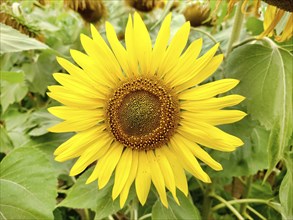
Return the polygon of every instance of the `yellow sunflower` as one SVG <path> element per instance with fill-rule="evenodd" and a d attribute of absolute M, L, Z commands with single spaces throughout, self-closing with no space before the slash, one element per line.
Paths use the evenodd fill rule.
<path fill-rule="evenodd" d="M 274 6 L 270 5 L 268 5 L 266 10 L 265 12 L 263 25 L 264 29 L 263 33 L 261 33 L 258 37 L 258 38 L 262 38 L 265 36 L 271 37 L 275 35 L 275 40 L 279 42 L 283 42 L 289 40 L 293 35 L 293 26 L 292 28 L 293 22 L 293 16 L 292 12 L 286 12 L 286 11 Z M 282 33 L 279 35 L 275 34 L 275 30 L 276 27 L 280 22 L 286 13 L 288 13 L 288 17 L 285 25 L 282 30 Z"/>
<path fill-rule="evenodd" d="M 198 85 L 216 70 L 222 61 L 223 54 L 216 55 L 218 43 L 202 56 L 198 57 L 202 47 L 202 39 L 196 40 L 185 50 L 190 28 L 189 21 L 184 24 L 169 43 L 171 14 L 164 19 L 156 40 L 153 47 L 147 28 L 140 17 L 136 12 L 132 18 L 130 14 L 125 33 L 125 47 L 119 42 L 114 29 L 110 23 L 106 22 L 106 34 L 110 47 L 92 25 L 91 29 L 92 38 L 81 34 L 81 42 L 87 54 L 71 49 L 71 55 L 78 66 L 62 58 L 57 58 L 58 62 L 69 74 L 55 73 L 54 77 L 61 85 L 49 86 L 49 96 L 65 105 L 49 108 L 50 112 L 64 121 L 52 127 L 49 131 L 56 132 L 77 132 L 74 136 L 58 147 L 55 152 L 56 160 L 61 162 L 74 158 L 78 158 L 70 173 L 73 176 L 82 172 L 92 163 L 97 162 L 94 170 L 88 179 L 87 183 L 97 180 L 100 189 L 106 185 L 115 171 L 115 176 L 112 194 L 113 201 L 120 195 L 120 204 L 122 208 L 127 200 L 130 187 L 134 182 L 138 199 L 143 206 L 146 202 L 152 182 L 155 187 L 164 206 L 168 206 L 166 188 L 171 192 L 175 200 L 179 203 L 176 194 L 176 187 L 187 196 L 188 190 L 185 170 L 205 183 L 211 182 L 209 177 L 199 164 L 198 159 L 205 163 L 215 170 L 222 170 L 222 166 L 212 158 L 202 147 L 206 147 L 222 151 L 232 151 L 244 143 L 240 139 L 222 131 L 215 126 L 222 124 L 232 123 L 243 118 L 246 114 L 237 110 L 220 110 L 239 103 L 245 98 L 239 95 L 216 96 L 229 90 L 236 86 L 240 81 L 233 79 L 224 79 L 202 85 Z"/>

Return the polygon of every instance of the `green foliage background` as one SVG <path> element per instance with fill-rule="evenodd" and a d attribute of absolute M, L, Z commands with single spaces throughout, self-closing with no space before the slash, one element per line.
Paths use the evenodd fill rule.
<path fill-rule="evenodd" d="M 224 170 L 220 172 L 212 171 L 203 164 L 204 168 L 212 178 L 213 184 L 204 184 L 189 175 L 188 180 L 190 193 L 188 199 L 178 191 L 179 207 L 169 195 L 169 209 L 165 208 L 158 199 L 155 191 L 151 191 L 146 205 L 137 207 L 134 189 L 131 190 L 126 207 L 120 210 L 119 201 L 111 201 L 112 180 L 103 190 L 98 190 L 96 182 L 86 185 L 85 181 L 91 172 L 91 167 L 77 177 L 69 177 L 68 173 L 74 161 L 58 163 L 53 160 L 53 152 L 59 144 L 68 139 L 72 134 L 50 134 L 46 129 L 60 121 L 45 110 L 50 106 L 59 105 L 46 95 L 47 86 L 56 84 L 51 73 L 64 71 L 57 63 L 55 57 L 59 56 L 71 59 L 68 52 L 71 48 L 82 50 L 79 40 L 80 33 L 89 34 L 89 27 L 76 12 L 63 8 L 63 1 L 53 1 L 47 5 L 42 5 L 37 1 L 22 1 L 18 7 L 19 13 L 13 15 L 26 27 L 41 37 L 37 40 L 21 33 L 9 26 L 0 23 L 1 33 L 0 49 L 1 57 L 1 116 L 0 127 L 1 131 L 0 200 L 0 219 L 120 219 L 281 219 L 293 219 L 293 181 L 292 92 L 292 53 L 293 47 L 292 40 L 279 44 L 268 38 L 257 40 L 253 37 L 262 32 L 262 18 L 246 17 L 240 33 L 240 42 L 233 42 L 233 47 L 229 48 L 234 20 L 235 9 L 229 17 L 225 18 L 228 4 L 223 1 L 217 14 L 217 22 L 212 26 L 203 26 L 192 28 L 189 43 L 196 38 L 202 37 L 204 41 L 203 53 L 218 41 L 222 43 L 220 49 L 226 55 L 223 64 L 208 81 L 230 77 L 242 81 L 232 92 L 245 96 L 246 100 L 240 105 L 236 107 L 248 113 L 247 117 L 240 122 L 220 127 L 226 131 L 241 138 L 245 142 L 244 146 L 231 153 L 212 151 L 208 152 L 223 165 Z M 108 19 L 115 27 L 118 34 L 123 36 L 128 13 L 134 10 L 126 7 L 123 1 L 104 1 L 108 11 Z M 150 31 L 151 37 L 155 39 L 160 23 L 170 7 L 173 1 L 169 1 L 164 9 L 155 9 L 152 13 L 141 14 Z M 188 2 L 181 0 L 181 9 L 173 11 L 171 31 L 173 35 L 185 21 L 182 10 Z M 10 6 L 13 1 L 7 1 L 6 7 L 1 7 L 1 12 L 12 12 Z M 100 32 L 104 34 L 104 25 L 102 21 L 97 26 Z M 211 1 L 211 8 L 215 8 L 215 1 Z"/>

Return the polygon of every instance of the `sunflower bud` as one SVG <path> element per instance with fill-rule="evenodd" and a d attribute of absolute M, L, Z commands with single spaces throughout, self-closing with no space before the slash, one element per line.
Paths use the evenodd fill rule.
<path fill-rule="evenodd" d="M 144 12 L 149 12 L 153 10 L 155 8 L 160 5 L 161 0 L 125 0 L 126 4 L 133 8 L 134 8 L 139 11 Z"/>
<path fill-rule="evenodd" d="M 209 18 L 210 14 L 210 9 L 208 5 L 204 4 L 204 5 L 197 2 L 195 3 L 190 5 L 185 9 L 184 14 L 185 17 L 187 21 L 190 21 L 191 26 L 196 27 L 208 23 L 205 21 Z"/>
<path fill-rule="evenodd" d="M 90 23 L 94 23 L 98 22 L 101 18 L 106 16 L 106 9 L 102 1 L 103 0 L 97 0 L 93 1 L 89 0 L 83 0 L 79 1 L 73 0 L 64 0 L 64 5 L 72 9 L 80 14 L 84 20 Z"/>

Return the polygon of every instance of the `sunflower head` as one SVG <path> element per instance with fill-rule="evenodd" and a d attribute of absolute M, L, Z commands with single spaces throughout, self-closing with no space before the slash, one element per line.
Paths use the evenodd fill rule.
<path fill-rule="evenodd" d="M 158 6 L 159 6 L 162 1 L 160 0 L 125 0 L 126 4 L 133 8 L 134 8 L 139 11 L 144 12 L 149 12 L 156 8 Z"/>
<path fill-rule="evenodd" d="M 232 151 L 244 143 L 240 139 L 220 130 L 216 125 L 232 123 L 243 118 L 246 114 L 237 110 L 223 110 L 223 108 L 235 105 L 242 101 L 244 97 L 237 95 L 217 97 L 217 95 L 225 92 L 238 85 L 238 80 L 232 79 L 224 79 L 202 85 L 200 83 L 211 75 L 221 63 L 223 58 L 222 54 L 216 55 L 218 44 L 214 46 L 205 54 L 199 57 L 202 46 L 202 39 L 198 39 L 185 48 L 190 30 L 190 23 L 186 22 L 170 41 L 170 33 L 171 14 L 167 15 L 163 22 L 154 45 L 146 27 L 138 13 L 134 13 L 133 17 L 129 16 L 125 33 L 125 48 L 119 41 L 112 25 L 106 21 L 106 35 L 109 45 L 105 42 L 94 26 L 91 26 L 92 38 L 81 34 L 81 42 L 87 54 L 72 49 L 71 54 L 77 66 L 62 58 L 57 58 L 58 62 L 69 74 L 55 73 L 54 77 L 61 85 L 50 86 L 48 95 L 64 105 L 49 108 L 49 112 L 65 120 L 49 129 L 53 132 L 75 132 L 76 134 L 58 147 L 54 153 L 57 161 L 64 161 L 74 158 L 78 158 L 71 170 L 69 175 L 76 175 L 82 172 L 92 163 L 96 162 L 95 168 L 86 183 L 98 180 L 98 187 L 103 188 L 109 181 L 111 176 L 115 175 L 112 193 L 112 198 L 116 199 L 120 195 L 120 204 L 123 208 L 129 193 L 130 187 L 134 183 L 138 199 L 143 206 L 146 202 L 152 182 L 164 206 L 168 207 L 166 189 L 171 192 L 175 200 L 179 204 L 176 194 L 177 187 L 187 196 L 188 189 L 185 171 L 206 183 L 212 182 L 209 177 L 199 164 L 198 159 L 215 170 L 222 170 L 221 165 L 210 156 L 203 148 L 211 148 L 223 151 Z"/>
<path fill-rule="evenodd" d="M 185 17 L 187 21 L 190 21 L 191 26 L 196 27 L 206 23 L 206 20 L 209 18 L 210 14 L 210 8 L 208 4 L 202 4 L 199 2 L 197 2 L 190 5 L 188 5 L 183 14 L 184 14 Z"/>
<path fill-rule="evenodd" d="M 71 0 L 64 0 L 64 5 L 74 10 L 80 14 L 84 20 L 90 23 L 95 23 L 99 21 L 100 21 L 101 18 L 106 16 L 106 8 L 103 3 L 102 0 L 97 0 L 93 1 L 89 0 L 83 0 L 79 1 Z"/>
<path fill-rule="evenodd" d="M 262 0 L 265 2 L 270 5 L 274 6 L 285 11 L 292 12 L 293 12 L 293 1 L 291 0 L 282 1 L 278 0 Z"/>

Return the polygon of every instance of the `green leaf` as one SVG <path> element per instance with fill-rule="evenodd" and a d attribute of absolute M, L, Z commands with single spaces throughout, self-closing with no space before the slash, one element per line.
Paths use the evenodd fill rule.
<path fill-rule="evenodd" d="M 32 113 L 30 116 L 28 123 L 33 125 L 32 129 L 27 133 L 31 136 L 40 136 L 45 134 L 48 133 L 48 128 L 51 127 L 61 121 L 47 111 L 46 109 L 41 109 Z"/>
<path fill-rule="evenodd" d="M 2 111 L 5 112 L 10 104 L 21 101 L 24 98 L 28 91 L 28 88 L 25 82 L 24 76 L 24 72 L 1 72 L 1 94 L 0 98 L 2 107 Z"/>
<path fill-rule="evenodd" d="M 0 54 L 4 53 L 17 52 L 29 50 L 40 49 L 46 49 L 49 47 L 33 38 L 28 37 L 27 35 L 23 34 L 9 26 L 5 25 L 2 23 L 0 23 L 1 36 L 0 41 Z"/>
<path fill-rule="evenodd" d="M 66 197 L 62 202 L 58 204 L 59 208 L 61 206 L 73 208 L 90 208 L 94 209 L 97 199 L 97 194 L 98 190 L 96 182 L 91 183 L 89 184 L 85 184 L 86 181 L 90 175 L 93 170 L 94 169 L 89 169 L 81 175 L 77 180 L 75 184 L 70 188 Z"/>
<path fill-rule="evenodd" d="M 11 140 L 8 135 L 7 130 L 6 132 L 5 126 L 4 128 L 1 124 L 0 127 L 0 152 L 2 152 L 7 153 L 13 149 L 13 144 Z"/>
<path fill-rule="evenodd" d="M 29 119 L 29 113 L 25 112 L 19 112 L 18 109 L 13 108 L 9 108 L 5 113 L 2 118 L 4 122 L 5 128 L 10 139 L 11 140 L 14 147 L 21 147 L 21 146 L 29 141 L 29 135 L 25 133 L 27 129 L 31 126 L 27 123 Z"/>
<path fill-rule="evenodd" d="M 160 200 L 157 201 L 153 207 L 152 212 L 152 219 L 159 219 L 157 220 L 166 219 L 187 219 L 200 220 L 201 218 L 200 214 L 198 210 L 195 205 L 191 202 L 191 200 L 184 195 L 181 191 L 177 191 L 177 196 L 179 200 L 180 204 L 180 206 L 176 203 L 170 193 L 168 193 L 168 197 L 169 205 L 168 209 L 163 206 Z"/>
<path fill-rule="evenodd" d="M 10 83 L 20 83 L 24 81 L 25 77 L 24 78 L 24 73 L 22 72 L 14 72 L 4 71 L 0 71 L 0 79 L 3 80 L 4 80 Z"/>
<path fill-rule="evenodd" d="M 222 164 L 223 170 L 219 172 L 211 171 L 210 174 L 213 177 L 230 178 L 234 176 L 254 175 L 258 170 L 267 169 L 268 167 L 268 154 L 267 149 L 269 134 L 269 132 L 267 131 L 255 121 L 252 121 L 251 116 L 247 116 L 237 123 L 221 126 L 221 129 L 231 134 L 240 138 L 244 143 L 244 145 L 238 148 L 233 152 L 221 152 L 212 150 L 210 153 L 214 158 Z"/>
<path fill-rule="evenodd" d="M 286 153 L 285 162 L 287 168 L 287 172 L 281 184 L 279 194 L 280 201 L 282 206 L 282 210 L 284 215 L 286 218 L 287 219 L 293 219 L 293 194 L 293 185 L 292 181 L 293 177 L 293 169 L 292 171 L 293 163 L 293 152 L 291 152 L 287 154 Z"/>
<path fill-rule="evenodd" d="M 246 28 L 248 32 L 252 32 L 250 33 L 254 36 L 258 35 L 262 33 L 264 29 L 263 28 L 263 22 L 260 20 L 254 17 L 249 17 L 247 20 L 246 24 Z"/>
<path fill-rule="evenodd" d="M 113 202 L 112 197 L 113 177 L 109 182 L 103 189 L 99 190 L 96 182 L 88 184 L 84 184 L 94 169 L 89 169 L 80 176 L 75 184 L 70 189 L 66 198 L 57 206 L 63 206 L 73 208 L 89 208 L 96 212 L 95 219 L 101 219 L 110 215 L 116 212 L 121 209 L 119 205 L 119 200 L 117 199 Z"/>
<path fill-rule="evenodd" d="M 54 55 L 47 51 L 42 52 L 35 61 L 31 63 L 27 63 L 23 64 L 22 69 L 25 73 L 26 77 L 29 82 L 29 90 L 32 92 L 38 93 L 42 95 L 44 95 L 47 89 L 47 86 L 50 85 L 56 84 L 55 80 L 53 78 L 52 74 L 60 69 L 59 65 L 57 63 L 55 55 Z"/>
<path fill-rule="evenodd" d="M 0 165 L 1 172 L 0 177 L 1 190 L 0 213 L 4 219 L 18 219 L 22 220 L 27 219 L 31 220 L 34 219 L 38 220 L 41 219 L 53 219 L 53 211 L 55 207 L 55 199 L 57 195 L 56 186 L 57 185 L 56 176 L 50 163 L 39 150 L 32 148 L 19 148 L 14 150 L 3 159 Z"/>
<path fill-rule="evenodd" d="M 292 77 L 293 73 L 292 72 L 293 61 L 292 56 L 289 52 L 279 48 L 272 42 L 270 42 L 270 47 L 255 44 L 253 45 L 246 45 L 238 48 L 230 54 L 227 65 L 226 71 L 229 77 L 240 79 L 240 84 L 236 87 L 235 91 L 245 96 L 246 100 L 244 103 L 247 107 L 248 112 L 252 118 L 258 120 L 266 129 L 271 131 L 267 148 L 269 153 L 269 174 L 278 161 L 282 158 L 292 132 Z"/>

